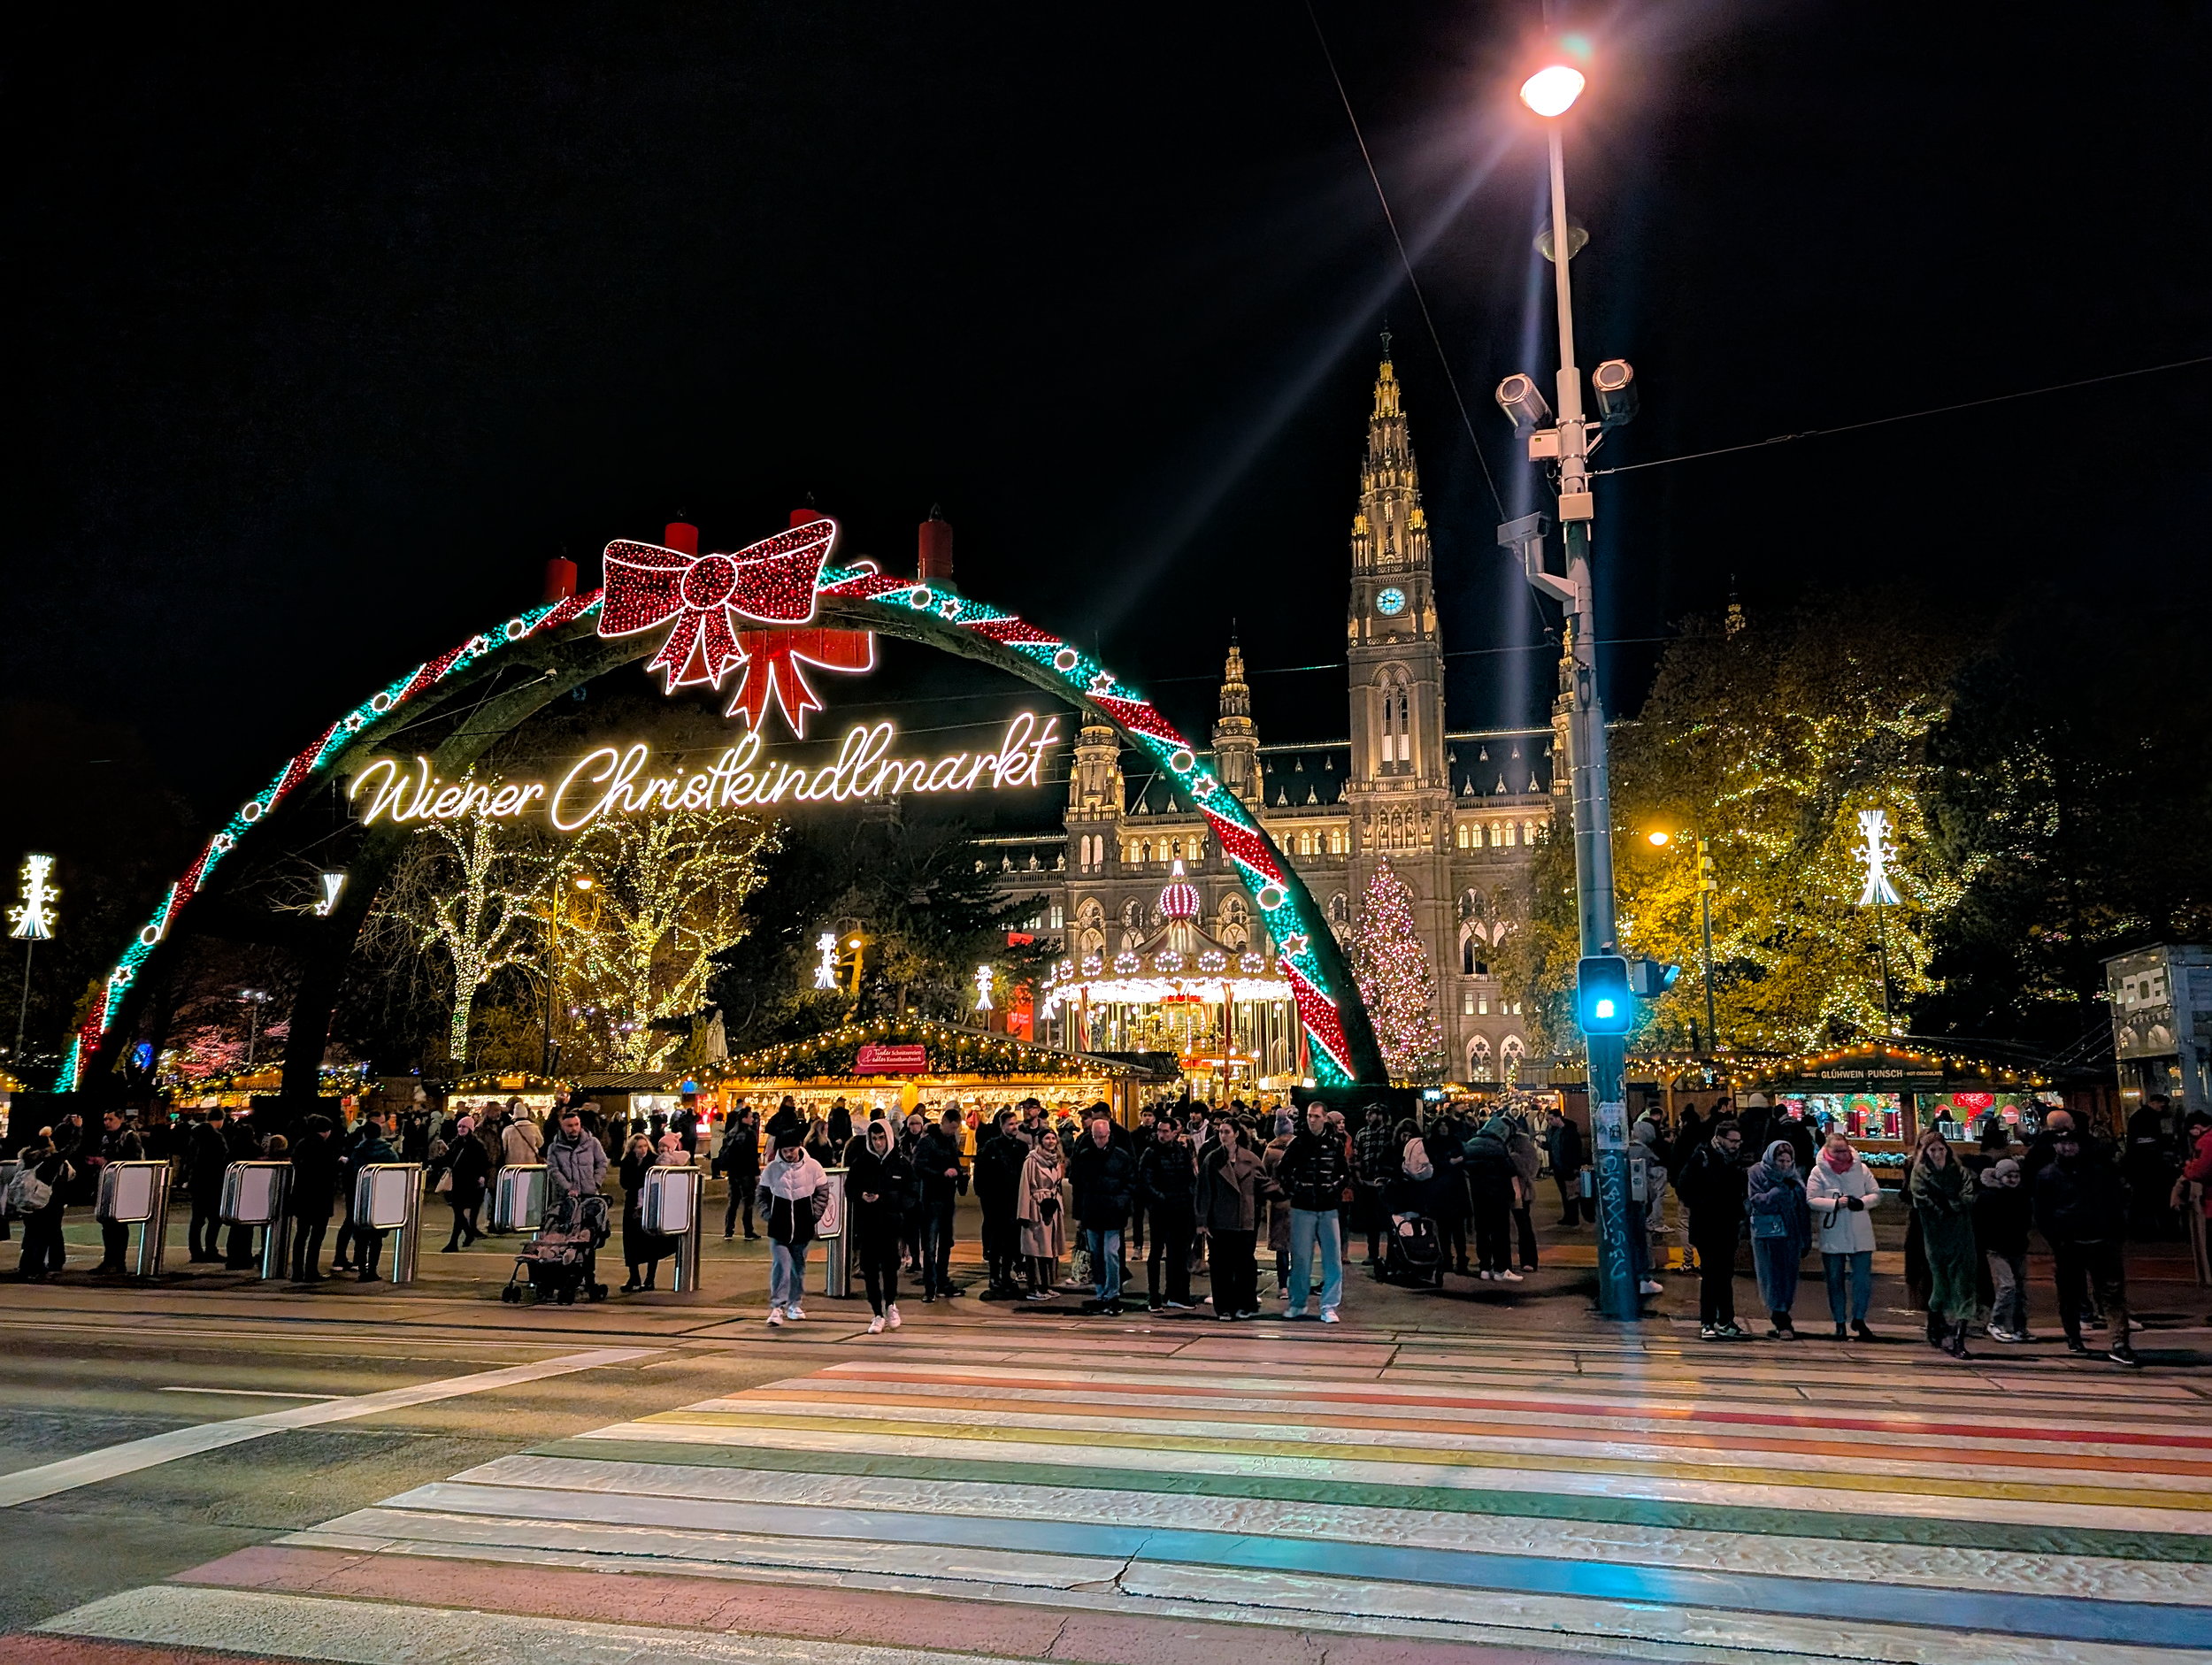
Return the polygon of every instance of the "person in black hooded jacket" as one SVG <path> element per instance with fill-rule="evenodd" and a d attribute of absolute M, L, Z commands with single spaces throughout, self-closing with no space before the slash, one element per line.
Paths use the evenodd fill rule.
<path fill-rule="evenodd" d="M 2033 1208 L 2036 1225 L 2052 1246 L 2062 1321 L 2070 1351 L 2085 1356 L 2092 1352 L 2081 1337 L 2084 1284 L 2092 1287 L 2105 1314 L 2109 1358 L 2131 1367 L 2139 1362 L 2131 1349 L 2124 1277 L 2124 1241 L 2127 1220 L 2128 1190 L 2108 1147 L 2080 1134 L 2070 1120 L 2053 1132 L 2051 1162 L 2034 1178 Z"/>
<path fill-rule="evenodd" d="M 893 1138 L 887 1123 L 878 1119 L 868 1124 L 865 1132 L 849 1142 L 847 1154 L 846 1200 L 872 1317 L 868 1331 L 872 1334 L 899 1326 L 897 1280 L 901 1256 L 904 1200 L 914 1177 L 911 1162 Z"/>

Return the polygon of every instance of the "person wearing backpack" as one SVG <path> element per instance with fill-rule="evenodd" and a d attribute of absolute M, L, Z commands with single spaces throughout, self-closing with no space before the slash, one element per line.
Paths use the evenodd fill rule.
<path fill-rule="evenodd" d="M 55 1147 L 51 1128 L 41 1129 L 37 1145 L 23 1151 L 18 1172 L 7 1189 L 7 1211 L 24 1221 L 25 1230 L 18 1275 L 26 1281 L 40 1281 L 63 1269 L 65 1260 L 63 1224 L 65 1187 L 77 1178 L 77 1170 L 67 1155 Z"/>

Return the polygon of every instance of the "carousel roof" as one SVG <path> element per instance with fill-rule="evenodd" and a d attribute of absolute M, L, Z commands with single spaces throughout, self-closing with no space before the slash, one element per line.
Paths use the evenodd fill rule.
<path fill-rule="evenodd" d="M 1158 902 L 1163 925 L 1136 945 L 1116 953 L 1060 960 L 1048 971 L 1042 994 L 1041 1015 L 1051 1016 L 1064 1004 L 1079 1000 L 1102 1004 L 1152 1004 L 1176 999 L 1246 1001 L 1290 1000 L 1290 986 L 1268 956 L 1249 948 L 1233 948 L 1205 931 L 1198 922 L 1202 902 L 1178 860 Z"/>

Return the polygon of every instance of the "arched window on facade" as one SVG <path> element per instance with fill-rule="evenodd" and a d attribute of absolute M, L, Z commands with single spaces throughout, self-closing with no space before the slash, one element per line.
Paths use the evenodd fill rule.
<path fill-rule="evenodd" d="M 1412 748 L 1409 689 L 1405 671 L 1394 667 L 1386 672 L 1379 687 L 1381 762 L 1385 769 L 1395 773 L 1410 763 Z"/>
<path fill-rule="evenodd" d="M 1525 1057 L 1525 1045 L 1519 1036 L 1509 1036 L 1502 1042 L 1500 1050 L 1502 1079 L 1509 1083 L 1517 1082 Z"/>
<path fill-rule="evenodd" d="M 1328 918 L 1333 925 L 1342 925 L 1349 922 L 1349 908 L 1348 896 L 1340 892 L 1333 895 L 1328 905 Z"/>
<path fill-rule="evenodd" d="M 1491 1079 L 1492 1045 L 1486 1037 L 1477 1036 L 1470 1042 L 1468 1049 L 1467 1079 L 1471 1082 L 1480 1082 Z"/>

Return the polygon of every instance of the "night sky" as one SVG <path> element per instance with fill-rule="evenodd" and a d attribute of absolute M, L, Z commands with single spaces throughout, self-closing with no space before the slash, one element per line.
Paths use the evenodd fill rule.
<path fill-rule="evenodd" d="M 1302 667 L 1340 654 L 1346 544 L 1379 328 L 1394 328 L 1435 537 L 1459 725 L 1527 720 L 1548 691 L 1542 620 L 1492 544 L 1501 518 L 1391 244 L 1305 9 L 1285 4 L 1189 6 L 844 5 L 378 9 L 336 35 L 324 14 L 46 12 L 9 65 L 12 405 L 4 694 L 129 725 L 204 812 L 234 802 L 345 704 L 535 596 L 545 557 L 577 556 L 687 514 L 718 549 L 763 537 L 807 498 L 847 521 L 849 550 L 904 565 L 933 503 L 956 525 L 963 587 L 1100 648 L 1176 716 L 1202 724 L 1233 617 L 1255 668 Z M 1644 415 L 1599 460 L 1627 464 L 2210 353 L 2212 26 L 2198 5 L 1943 8 L 1764 2 L 1578 8 L 1597 56 L 1568 141 L 1584 364 L 1625 355 L 1639 367 Z M 2055 675 L 2130 675 L 2125 645 L 2070 640 L 2067 597 L 2125 584 L 2146 609 L 2197 604 L 2211 490 L 2212 366 L 1946 418 L 1611 477 L 1599 489 L 1615 703 L 1632 709 L 1656 643 L 1686 613 L 1785 604 L 1815 587 L 1916 579 L 1936 598 L 2050 606 Z M 1535 4 L 1321 4 L 1320 16 L 1416 259 L 1448 362 L 1509 512 L 1533 503 L 1490 388 L 1553 352 L 1534 232 L 1541 137 L 1512 98 L 1539 18 Z M 1340 676 L 1257 678 L 1263 740 L 1340 734 Z"/>

